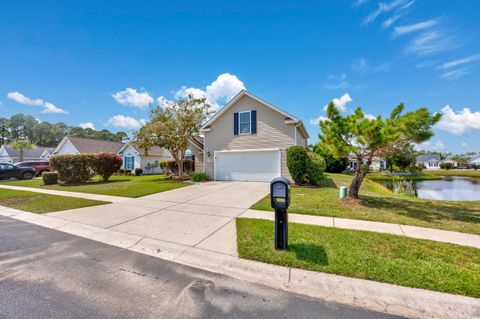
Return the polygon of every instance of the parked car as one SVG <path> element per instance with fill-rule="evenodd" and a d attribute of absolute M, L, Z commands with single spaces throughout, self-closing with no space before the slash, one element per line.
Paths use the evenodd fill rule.
<path fill-rule="evenodd" d="M 30 179 L 34 177 L 36 173 L 34 169 L 30 167 L 18 167 L 12 164 L 8 163 L 0 163 L 0 179 L 8 179 L 12 178 L 23 179 Z"/>
<path fill-rule="evenodd" d="M 51 168 L 48 161 L 30 161 L 28 162 L 22 162 L 15 164 L 15 166 L 20 167 L 30 167 L 35 171 L 35 175 L 37 176 L 41 176 L 43 172 L 46 172 L 51 171 Z"/>

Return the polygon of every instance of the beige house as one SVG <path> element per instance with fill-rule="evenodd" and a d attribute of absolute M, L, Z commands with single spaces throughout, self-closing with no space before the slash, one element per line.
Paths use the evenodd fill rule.
<path fill-rule="evenodd" d="M 296 145 L 306 146 L 309 136 L 302 121 L 298 118 L 243 90 L 239 93 L 220 110 L 202 127 L 201 131 L 204 135 L 203 148 L 204 169 L 211 179 L 216 180 L 251 181 L 269 181 L 278 176 L 284 176 L 291 179 L 286 163 L 286 148 Z M 196 147 L 191 147 L 192 153 Z M 197 154 L 197 161 L 201 158 Z"/>

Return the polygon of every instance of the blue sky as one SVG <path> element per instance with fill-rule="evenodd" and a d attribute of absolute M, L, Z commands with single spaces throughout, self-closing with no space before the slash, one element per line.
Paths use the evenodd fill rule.
<path fill-rule="evenodd" d="M 422 148 L 455 152 L 480 151 L 480 34 L 480 1 L 422 1 L 418 0 L 284 1 L 43 1 L 5 1 L 0 2 L 0 117 L 22 112 L 46 121 L 60 121 L 73 125 L 92 125 L 97 129 L 123 130 L 131 132 L 148 116 L 148 106 L 190 92 L 207 95 L 210 102 L 218 107 L 243 87 L 260 97 L 303 119 L 314 143 L 319 132 L 318 119 L 326 115 L 322 107 L 336 97 L 337 105 L 347 113 L 360 105 L 368 115 L 385 115 L 400 102 L 404 102 L 408 110 L 425 105 L 432 111 L 444 113 L 443 121 L 435 128 L 436 136 Z"/>

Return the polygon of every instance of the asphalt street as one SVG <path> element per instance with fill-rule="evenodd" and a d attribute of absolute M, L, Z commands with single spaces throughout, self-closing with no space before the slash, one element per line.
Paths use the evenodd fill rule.
<path fill-rule="evenodd" d="M 5 217 L 0 217 L 0 318 L 160 318 L 314 318 L 318 319 L 329 318 L 355 319 L 370 318 L 394 318 L 398 317 L 323 301 L 242 281 L 122 249 Z"/>

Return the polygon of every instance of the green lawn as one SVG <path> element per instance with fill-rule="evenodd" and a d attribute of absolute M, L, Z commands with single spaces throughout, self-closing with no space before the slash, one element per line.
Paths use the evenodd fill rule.
<path fill-rule="evenodd" d="M 480 170 L 468 170 L 456 169 L 446 170 L 442 169 L 434 170 L 429 170 L 425 169 L 420 173 L 412 175 L 402 176 L 403 178 L 411 180 L 430 180 L 441 179 L 445 176 L 453 176 L 476 177 L 480 177 Z M 367 175 L 368 179 L 380 181 L 389 181 L 397 177 L 387 175 L 377 172 L 372 172 Z"/>
<path fill-rule="evenodd" d="M 107 204 L 108 202 L 77 198 L 44 194 L 32 192 L 4 189 L 0 189 L 0 205 L 12 208 L 40 214 L 45 213 L 70 209 L 86 207 L 98 205 Z"/>
<path fill-rule="evenodd" d="M 376 182 L 366 179 L 361 187 L 361 201 L 357 202 L 339 200 L 338 186 L 348 186 L 352 177 L 348 175 L 338 174 L 329 174 L 322 186 L 317 188 L 307 187 L 292 187 L 291 194 L 291 204 L 289 209 L 290 213 L 327 216 L 412 225 L 449 230 L 475 234 L 480 234 L 480 201 L 464 202 L 437 201 L 421 199 L 409 196 L 394 194 Z M 268 196 L 255 204 L 250 208 L 272 211 Z"/>
<path fill-rule="evenodd" d="M 271 221 L 252 219 L 237 219 L 237 241 L 239 257 L 285 266 L 305 269 L 407 286 L 476 297 L 480 297 L 480 249 L 392 235 L 289 223 L 289 249 L 285 251 L 276 251 L 273 247 L 274 225 Z"/>
<path fill-rule="evenodd" d="M 367 178 L 371 180 L 378 181 L 389 181 L 401 178 L 409 180 L 439 180 L 443 178 L 443 176 L 439 175 L 428 174 L 424 173 L 420 173 L 412 175 L 401 176 L 397 175 L 387 175 L 377 172 L 372 172 L 367 175 Z"/>
<path fill-rule="evenodd" d="M 421 173 L 432 176 L 456 176 L 475 177 L 480 177 L 480 170 L 470 170 L 458 169 L 454 169 L 448 170 L 441 169 L 437 170 L 425 170 Z"/>
<path fill-rule="evenodd" d="M 28 180 L 14 181 L 5 182 L 4 185 L 10 185 L 59 190 L 106 195 L 129 197 L 134 198 L 187 186 L 188 184 L 178 181 L 168 179 L 166 175 L 147 175 L 143 176 L 112 176 L 109 182 L 105 183 L 103 182 L 97 177 L 91 182 L 87 184 L 81 185 L 66 186 L 62 185 L 53 185 L 45 186 L 40 178 Z"/>

